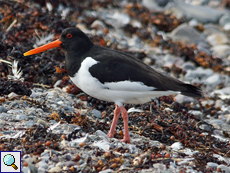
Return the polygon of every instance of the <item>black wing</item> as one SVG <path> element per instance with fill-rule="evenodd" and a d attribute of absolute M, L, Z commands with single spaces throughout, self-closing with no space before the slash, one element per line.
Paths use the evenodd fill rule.
<path fill-rule="evenodd" d="M 141 82 L 147 86 L 157 88 L 154 90 L 163 91 L 171 90 L 174 91 L 179 91 L 183 94 L 188 96 L 197 97 L 202 97 L 201 91 L 196 87 L 192 85 L 184 83 L 176 79 L 162 74 L 158 72 L 138 59 L 126 53 L 121 52 L 113 50 L 95 46 L 94 54 L 92 56 L 98 63 L 92 66 L 89 70 L 92 76 L 97 78 L 101 83 L 110 82 L 116 82 L 128 80 L 130 81 Z M 105 57 L 106 54 L 106 59 Z"/>

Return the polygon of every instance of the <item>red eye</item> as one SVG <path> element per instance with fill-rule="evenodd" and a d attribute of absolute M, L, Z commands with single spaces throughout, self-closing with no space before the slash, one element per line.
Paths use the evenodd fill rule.
<path fill-rule="evenodd" d="M 68 38 L 72 38 L 72 34 L 69 33 L 65 36 Z"/>

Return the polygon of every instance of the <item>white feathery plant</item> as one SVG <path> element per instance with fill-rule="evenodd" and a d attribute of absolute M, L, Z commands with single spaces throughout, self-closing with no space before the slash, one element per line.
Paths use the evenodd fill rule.
<path fill-rule="evenodd" d="M 21 78 L 21 77 L 23 73 L 21 70 L 21 69 L 22 68 L 18 69 L 18 61 L 14 60 L 11 64 L 11 62 L 6 60 L 0 59 L 0 62 L 3 62 L 8 64 L 12 69 L 13 77 L 12 75 L 8 75 L 8 79 L 17 80 L 24 81 L 24 78 Z"/>

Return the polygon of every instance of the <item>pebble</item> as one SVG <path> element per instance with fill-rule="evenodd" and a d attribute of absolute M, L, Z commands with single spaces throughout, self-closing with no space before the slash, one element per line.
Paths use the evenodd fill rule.
<path fill-rule="evenodd" d="M 60 167 L 54 167 L 52 168 L 47 172 L 52 173 L 57 173 L 62 171 Z"/>
<path fill-rule="evenodd" d="M 201 80 L 203 80 L 209 77 L 210 76 L 212 76 L 214 72 L 212 71 L 214 70 L 208 69 L 204 69 L 201 67 L 199 67 L 194 70 L 188 70 L 185 76 L 184 75 L 184 80 L 188 81 L 192 81 L 193 79 L 198 78 Z"/>
<path fill-rule="evenodd" d="M 22 167 L 22 172 L 25 173 L 31 173 L 31 171 L 29 167 Z"/>
<path fill-rule="evenodd" d="M 43 160 L 39 162 L 38 161 L 37 166 L 42 168 L 44 169 L 47 169 L 48 168 L 48 164 Z"/>
<path fill-rule="evenodd" d="M 228 36 L 225 34 L 220 32 L 218 33 L 214 33 L 208 36 L 207 39 L 208 43 L 213 46 L 225 44 L 228 44 L 229 42 Z"/>
<path fill-rule="evenodd" d="M 200 111 L 195 110 L 191 110 L 188 112 L 194 115 L 199 119 L 203 119 L 203 113 Z"/>
<path fill-rule="evenodd" d="M 100 130 L 97 130 L 95 133 L 95 135 L 100 136 L 106 138 L 108 138 L 106 134 Z"/>
<path fill-rule="evenodd" d="M 95 117 L 100 118 L 102 117 L 102 115 L 101 111 L 95 110 L 97 109 L 93 109 L 92 112 Z"/>
<path fill-rule="evenodd" d="M 155 163 L 154 165 L 153 163 L 153 167 L 157 170 L 155 171 L 161 171 L 159 172 L 164 171 L 166 170 L 166 166 L 163 164 L 159 163 Z"/>
<path fill-rule="evenodd" d="M 216 169 L 218 165 L 217 163 L 209 162 L 208 161 L 206 167 L 209 168 L 209 167 L 214 168 Z"/>
<path fill-rule="evenodd" d="M 225 14 L 220 18 L 219 23 L 221 26 L 225 26 L 226 24 L 230 23 L 230 14 Z"/>
<path fill-rule="evenodd" d="M 200 22 L 205 23 L 211 22 L 212 23 L 217 23 L 222 15 L 224 14 L 224 12 L 219 10 L 214 9 L 207 6 L 201 6 L 193 5 L 186 3 L 185 3 L 180 0 L 174 0 L 175 4 L 175 7 L 181 11 L 188 19 L 192 19 L 194 18 Z"/>
<path fill-rule="evenodd" d="M 41 167 L 38 168 L 38 173 L 46 173 L 47 172 L 46 169 L 45 169 Z"/>
<path fill-rule="evenodd" d="M 110 173 L 115 172 L 111 169 L 107 169 L 105 170 L 98 172 L 100 173 Z"/>
<path fill-rule="evenodd" d="M 221 172 L 230 173 L 230 167 L 229 167 L 225 165 L 221 165 L 223 164 L 217 166 L 217 170 L 218 168 L 221 169 Z"/>
<path fill-rule="evenodd" d="M 209 125 L 203 124 L 199 126 L 199 128 L 204 130 L 210 132 L 213 130 Z"/>
<path fill-rule="evenodd" d="M 20 120 L 18 121 L 24 120 L 28 117 L 27 116 L 23 114 L 19 114 L 16 116 L 16 120 Z"/>
<path fill-rule="evenodd" d="M 70 161 L 72 158 L 70 154 L 66 154 L 65 156 L 64 154 L 65 159 L 68 161 Z"/>
<path fill-rule="evenodd" d="M 230 46 L 225 44 L 221 45 L 217 45 L 212 47 L 211 49 L 213 52 L 213 54 L 223 59 L 227 57 L 229 54 L 230 56 Z"/>
<path fill-rule="evenodd" d="M 205 81 L 206 84 L 213 88 L 214 88 L 220 84 L 221 82 L 221 78 L 219 74 L 213 74 L 212 76 L 208 77 Z"/>
<path fill-rule="evenodd" d="M 64 161 L 64 166 L 70 167 L 73 166 L 77 165 L 77 162 L 71 161 L 66 161 L 65 163 Z"/>
<path fill-rule="evenodd" d="M 6 107 L 2 106 L 0 106 L 0 113 L 4 113 L 2 112 L 6 113 L 8 110 Z"/>
<path fill-rule="evenodd" d="M 60 162 L 59 161 L 59 157 L 55 155 L 53 155 L 52 157 L 51 155 L 51 160 L 56 163 Z"/>
<path fill-rule="evenodd" d="M 181 42 L 185 44 L 193 44 L 191 43 L 199 44 L 200 42 L 205 43 L 206 43 L 206 40 L 204 36 L 192 27 L 185 23 L 183 23 L 173 30 L 168 36 L 171 37 L 174 42 L 180 41 Z"/>

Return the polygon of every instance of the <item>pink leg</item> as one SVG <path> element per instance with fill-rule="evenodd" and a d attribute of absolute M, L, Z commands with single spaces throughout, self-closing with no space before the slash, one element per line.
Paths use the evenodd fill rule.
<path fill-rule="evenodd" d="M 127 110 L 123 107 L 125 106 L 121 106 L 120 108 L 122 117 L 123 118 L 124 126 L 124 137 L 121 141 L 128 143 L 131 143 L 129 132 L 128 127 L 128 119 Z"/>
<path fill-rule="evenodd" d="M 114 116 L 110 130 L 108 134 L 106 135 L 111 138 L 114 136 L 114 131 L 119 117 L 120 113 L 120 109 L 118 105 L 116 105 L 116 107 L 114 111 Z"/>

